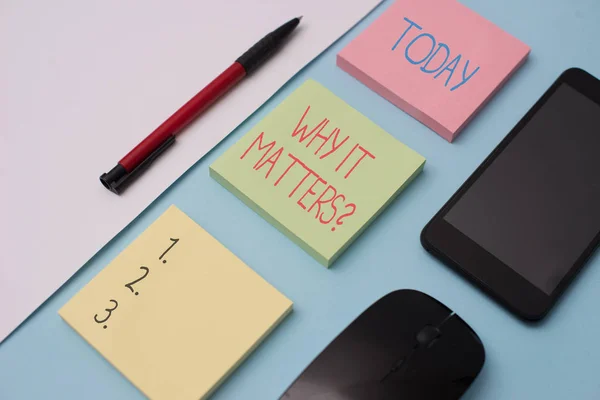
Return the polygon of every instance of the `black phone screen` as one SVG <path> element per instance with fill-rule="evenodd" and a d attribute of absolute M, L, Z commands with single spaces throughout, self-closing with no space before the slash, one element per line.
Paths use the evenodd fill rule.
<path fill-rule="evenodd" d="M 600 231 L 600 106 L 567 84 L 563 82 L 545 103 L 446 214 L 443 218 L 470 239 L 548 295 L 552 292 Z"/>

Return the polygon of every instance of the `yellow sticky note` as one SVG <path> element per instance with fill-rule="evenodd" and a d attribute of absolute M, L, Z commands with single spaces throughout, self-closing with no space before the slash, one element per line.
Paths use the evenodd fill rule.
<path fill-rule="evenodd" d="M 219 385 L 292 309 L 292 302 L 254 272 L 220 243 L 175 206 L 171 207 L 159 218 L 59 311 L 61 317 L 150 399 L 205 399 Z"/>

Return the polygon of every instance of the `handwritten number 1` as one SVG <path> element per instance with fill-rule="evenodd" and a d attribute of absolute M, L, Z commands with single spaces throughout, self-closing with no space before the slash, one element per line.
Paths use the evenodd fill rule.
<path fill-rule="evenodd" d="M 165 258 L 163 261 L 163 257 L 176 245 L 179 240 L 179 239 L 170 238 L 170 239 L 173 243 L 163 252 L 159 258 L 160 261 L 161 259 L 163 263 L 166 263 L 167 261 Z"/>
<path fill-rule="evenodd" d="M 115 300 L 111 299 L 110 302 L 115 304 L 113 308 L 106 308 L 105 311 L 109 313 L 108 314 L 105 319 L 99 320 L 98 319 L 98 314 L 95 314 L 94 319 L 96 323 L 102 324 L 107 321 L 111 316 L 112 312 L 117 309 L 119 303 Z M 104 325 L 103 328 L 106 329 L 108 325 Z"/>
<path fill-rule="evenodd" d="M 143 276 L 125 285 L 129 290 L 137 296 L 140 293 L 136 291 L 135 291 L 133 287 L 133 285 L 139 282 L 145 278 L 148 274 L 150 269 L 144 266 L 141 266 L 140 269 L 145 271 Z"/>

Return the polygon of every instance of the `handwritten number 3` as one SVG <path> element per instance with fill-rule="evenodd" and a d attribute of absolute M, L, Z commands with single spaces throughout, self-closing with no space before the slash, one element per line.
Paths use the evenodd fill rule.
<path fill-rule="evenodd" d="M 106 308 L 105 311 L 109 313 L 108 314 L 105 319 L 99 320 L 98 318 L 98 314 L 94 315 L 94 319 L 96 323 L 102 324 L 107 321 L 111 316 L 112 312 L 117 309 L 118 305 L 118 301 L 111 299 L 110 302 L 115 304 L 113 308 Z M 106 329 L 108 325 L 104 325 L 103 328 Z"/>

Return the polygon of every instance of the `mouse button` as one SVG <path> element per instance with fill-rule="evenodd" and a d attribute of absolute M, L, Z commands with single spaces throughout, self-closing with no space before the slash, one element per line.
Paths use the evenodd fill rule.
<path fill-rule="evenodd" d="M 323 378 L 329 381 L 348 384 L 362 378 L 366 378 L 371 375 L 378 376 L 379 370 L 392 361 L 392 355 L 383 348 L 379 340 L 381 336 L 371 334 L 355 324 L 352 324 L 327 346 L 303 373 L 310 381 L 319 381 Z"/>
<path fill-rule="evenodd" d="M 466 374 L 472 374 L 474 379 L 483 366 L 485 359 L 485 351 L 481 340 L 471 327 L 461 318 L 455 314 L 440 327 L 441 336 L 434 347 L 437 347 L 437 343 L 442 344 L 442 348 L 445 348 L 447 352 L 452 354 L 461 361 L 458 367 Z"/>
<path fill-rule="evenodd" d="M 293 384 L 287 389 L 286 394 L 290 400 L 302 400 L 316 398 L 325 398 L 332 393 L 338 393 L 346 388 L 361 384 L 365 382 L 377 380 L 381 374 L 381 366 L 382 362 L 376 354 L 363 348 L 355 348 L 344 340 L 338 338 L 332 343 L 304 370 Z"/>
<path fill-rule="evenodd" d="M 420 291 L 409 289 L 402 289 L 390 293 L 382 298 L 379 302 L 389 303 L 393 304 L 393 307 L 408 307 L 416 310 L 421 313 L 430 314 L 434 313 L 443 316 L 449 315 L 452 311 L 446 306 L 434 298 Z"/>
<path fill-rule="evenodd" d="M 410 351 L 410 347 L 402 340 L 398 340 L 397 330 L 390 326 L 390 321 L 393 321 L 386 308 L 370 307 L 360 315 L 330 343 L 304 371 L 290 390 L 294 393 L 300 389 L 303 394 L 310 393 L 309 388 L 336 387 L 345 387 L 373 379 L 378 380 L 398 358 Z"/>
<path fill-rule="evenodd" d="M 393 292 L 383 298 L 376 304 L 381 303 L 381 309 L 387 308 L 391 314 L 396 315 L 396 319 L 400 321 L 403 326 L 412 325 L 411 329 L 413 335 L 425 325 L 437 325 L 452 313 L 450 309 L 435 299 L 421 292 L 414 290 L 405 289 Z"/>
<path fill-rule="evenodd" d="M 449 330 L 463 333 L 467 337 L 471 340 L 479 344 L 483 348 L 481 340 L 477 334 L 458 314 L 453 314 L 440 328 L 442 332 Z"/>
<path fill-rule="evenodd" d="M 369 373 L 373 373 L 379 377 L 384 375 L 397 362 L 410 354 L 416 343 L 414 335 L 414 327 L 401 322 L 394 315 L 382 314 L 380 310 L 376 310 L 358 323 L 349 328 L 343 339 L 346 344 L 346 350 L 352 349 L 353 358 L 363 360 L 356 369 L 361 370 L 365 368 L 369 369 Z"/>
<path fill-rule="evenodd" d="M 418 308 L 421 312 L 426 313 L 434 313 L 446 316 L 453 312 L 452 310 L 442 303 L 436 299 L 422 292 L 414 290 L 408 290 L 409 293 L 406 298 L 410 297 L 410 302 Z"/>
<path fill-rule="evenodd" d="M 388 299 L 384 298 L 372 306 L 357 318 L 348 329 L 352 331 L 352 335 L 356 341 L 372 343 L 372 346 L 386 353 L 392 353 L 396 356 L 401 356 L 401 353 L 411 350 L 415 343 L 415 332 L 423 326 L 430 319 L 425 315 L 419 314 L 413 307 L 407 307 L 405 302 L 398 303 L 392 299 Z"/>

